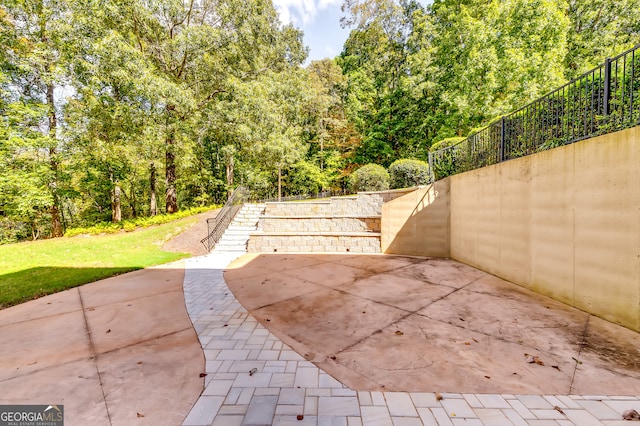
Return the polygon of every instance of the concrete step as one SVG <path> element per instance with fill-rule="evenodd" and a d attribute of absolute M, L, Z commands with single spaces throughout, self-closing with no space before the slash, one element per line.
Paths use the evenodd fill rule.
<path fill-rule="evenodd" d="M 255 231 L 259 222 L 259 217 L 264 211 L 265 205 L 245 204 L 237 214 L 232 222 L 224 233 L 220 240 L 216 245 L 213 252 L 246 252 L 246 248 L 249 240 L 250 233 Z"/>

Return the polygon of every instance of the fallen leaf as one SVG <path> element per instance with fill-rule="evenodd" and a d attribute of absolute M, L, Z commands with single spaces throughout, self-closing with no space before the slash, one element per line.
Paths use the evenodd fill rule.
<path fill-rule="evenodd" d="M 404 334 L 402 331 L 398 330 L 394 333 L 397 335 L 399 335 L 399 336 Z"/>
<path fill-rule="evenodd" d="M 249 375 L 252 376 L 258 371 L 257 368 L 253 368 L 249 371 Z"/>
<path fill-rule="evenodd" d="M 297 415 L 297 417 L 296 417 L 298 421 L 300 421 L 304 419 L 304 416 L 302 415 Z"/>
<path fill-rule="evenodd" d="M 436 392 L 435 395 L 436 400 L 439 401 L 443 399 L 442 395 L 441 394 Z"/>
<path fill-rule="evenodd" d="M 201 378 L 205 377 L 206 375 L 207 377 L 207 373 L 200 373 L 199 376 Z"/>
<path fill-rule="evenodd" d="M 109 329 L 105 332 L 108 333 L 112 332 L 111 331 L 111 329 Z"/>
<path fill-rule="evenodd" d="M 636 420 L 636 421 L 640 420 L 640 413 L 633 409 L 629 409 L 631 410 L 626 410 L 622 415 L 624 420 Z"/>
<path fill-rule="evenodd" d="M 140 361 L 136 363 L 139 365 L 144 364 L 142 363 L 144 362 Z"/>
<path fill-rule="evenodd" d="M 471 345 L 471 343 L 469 342 L 464 342 L 465 345 Z"/>
<path fill-rule="evenodd" d="M 490 379 L 491 377 L 487 375 L 483 376 L 487 379 Z"/>
<path fill-rule="evenodd" d="M 552 407 L 555 409 L 553 410 L 555 410 L 564 415 L 565 415 L 564 411 L 559 407 L 557 406 Z"/>
<path fill-rule="evenodd" d="M 534 363 L 543 366 L 545 365 L 543 361 L 537 356 L 528 354 L 525 353 L 526 361 L 529 363 Z"/>
<path fill-rule="evenodd" d="M 582 361 L 581 361 L 574 357 L 571 358 L 578 364 L 582 364 Z"/>
<path fill-rule="evenodd" d="M 477 343 L 480 342 L 474 338 L 472 338 L 473 341 Z"/>
<path fill-rule="evenodd" d="M 144 417 L 144 414 L 137 412 L 137 417 L 140 417 L 138 418 L 143 417 Z"/>
<path fill-rule="evenodd" d="M 332 360 L 336 360 L 337 359 L 336 356 L 332 355 L 333 356 L 330 356 L 331 361 Z"/>
<path fill-rule="evenodd" d="M 270 319 L 266 319 L 267 323 L 268 322 L 272 321 Z"/>
<path fill-rule="evenodd" d="M 560 369 L 558 365 L 552 365 L 552 368 L 557 369 L 559 372 L 560 370 Z"/>

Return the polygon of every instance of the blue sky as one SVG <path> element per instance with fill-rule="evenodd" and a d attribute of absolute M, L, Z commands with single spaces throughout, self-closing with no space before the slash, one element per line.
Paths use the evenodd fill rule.
<path fill-rule="evenodd" d="M 334 57 L 340 54 L 342 47 L 348 36 L 350 30 L 340 28 L 340 19 L 343 15 L 340 9 L 343 0 L 272 0 L 280 15 L 282 23 L 291 23 L 304 31 L 304 42 L 310 49 L 308 61 Z"/>
<path fill-rule="evenodd" d="M 312 60 L 317 60 L 325 58 L 333 58 L 340 54 L 345 41 L 348 37 L 350 29 L 344 29 L 340 27 L 340 18 L 344 15 L 341 10 L 342 0 L 273 0 L 273 3 L 280 15 L 280 19 L 284 24 L 291 23 L 304 31 L 304 44 L 310 48 L 307 64 Z M 424 5 L 432 4 L 432 0 L 417 0 Z"/>

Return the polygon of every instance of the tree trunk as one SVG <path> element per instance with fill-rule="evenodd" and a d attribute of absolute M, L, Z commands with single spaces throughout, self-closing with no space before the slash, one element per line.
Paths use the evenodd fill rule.
<path fill-rule="evenodd" d="M 175 188 L 176 180 L 176 169 L 174 148 L 175 142 L 173 135 L 168 135 L 166 142 L 166 185 L 166 212 L 170 214 L 175 213 L 178 211 L 176 186 Z"/>
<path fill-rule="evenodd" d="M 156 188 L 156 170 L 155 163 L 151 161 L 150 166 L 150 215 L 154 217 L 157 213 Z"/>
<path fill-rule="evenodd" d="M 137 209 L 136 204 L 137 200 L 136 195 L 135 185 L 132 181 L 131 185 L 131 189 L 130 204 L 132 212 L 131 213 L 133 218 L 137 218 Z"/>
<path fill-rule="evenodd" d="M 49 210 L 51 217 L 51 236 L 54 238 L 63 236 L 63 232 L 59 209 L 58 208 L 59 199 L 57 192 L 57 185 L 58 165 L 56 157 L 56 149 L 54 145 L 49 148 L 49 160 L 52 173 L 52 180 L 49 184 L 52 193 L 53 203 Z M 57 119 L 55 111 L 54 96 L 54 84 L 47 84 L 47 102 L 49 109 L 49 114 L 48 118 L 49 124 L 49 134 L 52 140 L 56 142 Z"/>
<path fill-rule="evenodd" d="M 112 222 L 117 223 L 121 222 L 122 218 L 121 209 L 121 189 L 118 183 L 114 181 L 114 186 L 111 192 L 111 198 L 112 218 Z M 113 175 L 110 175 L 111 179 L 113 183 Z"/>
<path fill-rule="evenodd" d="M 230 156 L 226 165 L 226 177 L 228 189 L 228 198 L 230 198 L 233 192 L 234 174 L 234 157 Z"/>
<path fill-rule="evenodd" d="M 278 201 L 281 202 L 282 200 L 282 184 L 281 165 L 278 165 Z"/>

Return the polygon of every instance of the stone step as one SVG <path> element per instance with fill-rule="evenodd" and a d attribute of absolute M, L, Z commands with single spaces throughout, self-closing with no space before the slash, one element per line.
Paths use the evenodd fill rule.
<path fill-rule="evenodd" d="M 246 252 L 246 248 L 249 240 L 249 234 L 257 229 L 259 218 L 264 210 L 264 205 L 249 204 L 245 204 L 236 215 L 213 250 L 215 252 Z"/>

